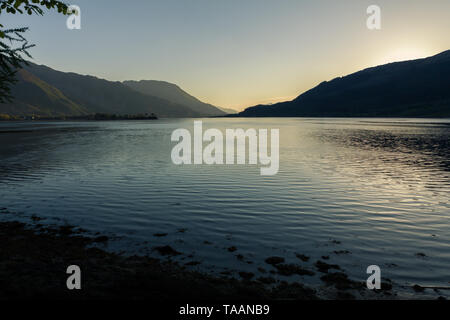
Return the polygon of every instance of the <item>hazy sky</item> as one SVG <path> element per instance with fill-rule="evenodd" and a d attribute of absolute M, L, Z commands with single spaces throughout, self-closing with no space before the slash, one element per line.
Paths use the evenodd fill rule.
<path fill-rule="evenodd" d="M 73 4 L 81 6 L 81 30 L 67 30 L 65 16 L 47 13 L 44 17 L 15 16 L 5 15 L 0 18 L 6 27 L 29 26 L 28 40 L 38 46 L 31 51 L 37 63 L 47 65 L 55 69 L 93 75 L 110 80 L 145 79 L 163 80 L 175 83 L 202 100 L 219 106 L 240 109 L 251 105 L 291 99 L 322 81 L 354 72 L 363 68 L 388 62 L 428 56 L 450 49 L 450 0 L 308 0 L 131 0 L 74 0 Z M 366 8 L 373 3 L 381 7 L 382 29 L 377 32 L 366 28 Z"/>

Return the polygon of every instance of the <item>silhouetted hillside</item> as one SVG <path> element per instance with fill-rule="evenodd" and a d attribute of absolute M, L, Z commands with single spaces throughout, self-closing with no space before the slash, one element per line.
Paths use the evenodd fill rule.
<path fill-rule="evenodd" d="M 304 93 L 292 101 L 268 105 L 261 105 L 248 108 L 237 116 L 252 117 L 283 117 L 298 116 L 379 117 L 450 117 L 450 50 L 429 58 L 393 63 L 366 69 L 347 76 L 323 82 L 316 87 Z"/>
<path fill-rule="evenodd" d="M 144 80 L 140 81 L 124 81 L 123 83 L 127 86 L 141 93 L 161 98 L 171 102 L 189 107 L 192 110 L 206 116 L 213 116 L 224 115 L 225 113 L 213 105 L 204 103 L 184 91 L 178 86 L 174 84 L 162 81 L 148 80 Z"/>

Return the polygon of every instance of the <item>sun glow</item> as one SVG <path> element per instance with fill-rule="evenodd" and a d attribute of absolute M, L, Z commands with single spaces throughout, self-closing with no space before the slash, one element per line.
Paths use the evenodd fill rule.
<path fill-rule="evenodd" d="M 395 62 L 402 61 L 418 59 L 423 58 L 430 56 L 434 54 L 433 51 L 427 50 L 429 49 L 419 48 L 398 48 L 391 51 L 381 59 L 380 64 Z"/>

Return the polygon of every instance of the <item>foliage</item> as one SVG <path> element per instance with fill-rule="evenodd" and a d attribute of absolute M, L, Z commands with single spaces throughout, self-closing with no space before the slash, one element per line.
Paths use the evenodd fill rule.
<path fill-rule="evenodd" d="M 16 72 L 22 65 L 27 64 L 25 57 L 32 58 L 28 50 L 35 45 L 29 44 L 23 35 L 29 28 L 23 27 L 7 29 L 0 23 L 0 103 L 12 100 L 10 89 L 12 85 L 16 82 L 15 77 Z M 68 10 L 68 6 L 64 2 L 53 0 L 0 0 L 0 16 L 3 14 L 14 14 L 43 15 L 45 9 L 55 9 L 60 13 L 67 14 Z"/>

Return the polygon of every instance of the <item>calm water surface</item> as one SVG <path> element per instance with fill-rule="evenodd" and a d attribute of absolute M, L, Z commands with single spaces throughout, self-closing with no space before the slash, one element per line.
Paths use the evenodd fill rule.
<path fill-rule="evenodd" d="M 151 249 L 157 245 L 170 245 L 184 254 L 175 259 L 181 262 L 199 261 L 198 269 L 217 273 L 225 270 L 258 272 L 257 267 L 271 268 L 263 260 L 272 255 L 283 256 L 288 261 L 313 269 L 313 263 L 323 256 L 330 256 L 330 263 L 339 264 L 353 279 L 367 279 L 366 267 L 375 263 L 381 267 L 383 276 L 391 279 L 400 286 L 414 284 L 441 286 L 450 286 L 450 120 L 383 119 L 203 119 L 204 128 L 280 128 L 280 170 L 276 176 L 261 176 L 258 166 L 241 165 L 227 166 L 174 166 L 169 155 L 174 144 L 169 139 L 175 128 L 193 128 L 193 119 L 121 122 L 54 122 L 0 123 L 0 205 L 13 214 L 0 215 L 2 219 L 25 218 L 34 214 L 46 218 L 47 223 L 67 223 L 118 236 L 109 249 L 158 255 Z M 318 276 L 301 278 L 305 283 L 320 284 Z M 305 263 L 295 257 L 296 252 L 310 256 L 311 260 Z M 154 233 L 168 233 L 166 237 L 155 237 Z M 228 252 L 230 246 L 235 246 L 238 251 Z"/>

